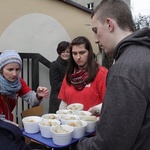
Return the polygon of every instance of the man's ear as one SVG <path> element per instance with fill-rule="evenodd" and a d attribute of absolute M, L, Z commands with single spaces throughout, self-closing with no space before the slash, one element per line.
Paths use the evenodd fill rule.
<path fill-rule="evenodd" d="M 110 32 L 113 31 L 114 27 L 114 24 L 112 19 L 111 18 L 107 18 L 106 21 L 106 22 L 108 29 Z"/>

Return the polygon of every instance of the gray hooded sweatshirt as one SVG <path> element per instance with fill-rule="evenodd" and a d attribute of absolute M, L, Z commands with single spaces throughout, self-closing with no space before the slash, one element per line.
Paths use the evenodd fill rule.
<path fill-rule="evenodd" d="M 105 95 L 101 113 L 100 120 L 98 123 L 95 136 L 90 138 L 84 138 L 80 140 L 77 146 L 77 150 L 150 150 L 150 29 L 144 28 L 135 32 L 121 41 L 116 48 L 114 57 L 115 63 L 109 70 L 107 78 L 107 89 Z"/>

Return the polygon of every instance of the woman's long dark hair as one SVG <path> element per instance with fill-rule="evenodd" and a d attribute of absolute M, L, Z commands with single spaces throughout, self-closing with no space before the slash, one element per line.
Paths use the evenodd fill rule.
<path fill-rule="evenodd" d="M 74 68 L 78 67 L 78 66 L 75 62 L 72 55 L 72 47 L 76 45 L 80 45 L 83 44 L 85 45 L 85 49 L 89 50 L 88 51 L 87 69 L 89 76 L 86 81 L 87 84 L 93 81 L 97 73 L 98 67 L 99 65 L 96 60 L 95 60 L 92 46 L 90 42 L 86 37 L 82 36 L 80 36 L 76 37 L 71 43 L 70 52 L 70 57 L 67 71 L 66 76 L 66 80 L 69 85 L 71 85 L 70 77 L 73 72 L 74 72 Z"/>

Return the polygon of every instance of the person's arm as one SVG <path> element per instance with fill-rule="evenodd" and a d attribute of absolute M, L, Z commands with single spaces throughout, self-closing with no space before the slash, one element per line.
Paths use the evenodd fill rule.
<path fill-rule="evenodd" d="M 63 101 L 61 99 L 60 107 L 59 105 L 59 110 L 62 109 L 67 109 L 67 104 Z"/>
<path fill-rule="evenodd" d="M 119 77 L 111 77 L 112 79 L 108 82 L 107 87 L 106 93 L 104 98 L 103 107 L 96 131 L 96 136 L 89 138 L 81 139 L 78 144 L 77 146 L 77 150 L 113 150 L 111 149 L 120 150 L 131 150 L 133 145 L 134 145 L 135 139 L 137 139 L 139 132 L 143 123 L 145 111 L 146 111 L 146 98 L 144 94 L 140 91 L 138 87 L 134 86 L 134 84 L 123 78 Z"/>
<path fill-rule="evenodd" d="M 25 101 L 32 106 L 34 106 L 39 105 L 39 104 L 41 101 L 43 97 L 46 97 L 47 99 L 49 92 L 49 90 L 45 87 L 38 86 L 40 87 L 38 87 L 36 92 L 31 90 L 30 88 L 23 79 L 20 79 L 22 86 L 21 90 L 19 92 L 19 96 Z"/>
<path fill-rule="evenodd" d="M 37 95 L 35 91 L 29 91 L 28 93 L 20 97 L 22 98 L 22 99 L 32 106 L 34 106 L 39 105 L 42 99 L 41 98 L 37 98 Z"/>
<path fill-rule="evenodd" d="M 43 98 L 48 98 L 49 94 L 49 90 L 45 87 L 40 86 L 37 88 L 36 95 L 37 99 L 39 99 L 39 100 Z"/>
<path fill-rule="evenodd" d="M 0 120 L 2 120 L 2 121 L 10 123 L 14 125 L 19 126 L 17 123 L 11 121 L 6 119 L 4 114 L 0 114 Z"/>

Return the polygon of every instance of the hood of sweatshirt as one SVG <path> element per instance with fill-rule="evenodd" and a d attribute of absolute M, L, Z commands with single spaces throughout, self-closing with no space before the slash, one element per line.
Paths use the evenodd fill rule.
<path fill-rule="evenodd" d="M 114 59 L 117 60 L 122 53 L 127 49 L 125 48 L 131 45 L 138 45 L 146 47 L 150 49 L 150 28 L 143 28 L 143 29 L 136 31 L 132 34 L 128 36 L 118 43 L 118 44 L 115 49 Z"/>

